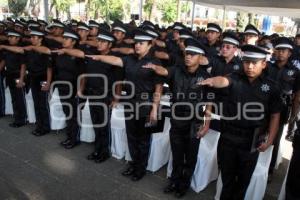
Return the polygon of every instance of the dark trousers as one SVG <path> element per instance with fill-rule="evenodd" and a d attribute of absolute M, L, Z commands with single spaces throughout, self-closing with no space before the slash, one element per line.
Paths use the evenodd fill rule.
<path fill-rule="evenodd" d="M 276 163 L 278 155 L 279 148 L 280 144 L 280 141 L 283 133 L 284 125 L 286 125 L 282 122 L 280 122 L 278 131 L 273 143 L 274 147 L 273 149 L 271 163 L 270 162 L 269 173 L 271 173 L 272 174 L 274 170 Z"/>
<path fill-rule="evenodd" d="M 5 92 L 3 76 L 0 71 L 0 117 L 5 115 Z"/>
<path fill-rule="evenodd" d="M 243 149 L 241 145 L 231 142 L 223 138 L 222 133 L 218 145 L 218 157 L 219 167 L 221 172 L 221 176 L 223 185 L 221 195 L 221 200 L 243 200 L 252 176 L 254 170 L 256 165 L 259 153 L 258 152 L 250 153 L 250 149 Z"/>
<path fill-rule="evenodd" d="M 75 98 L 75 94 L 71 94 L 73 95 L 69 98 L 60 98 L 62 104 L 64 114 L 66 115 L 67 119 L 66 121 L 67 127 L 66 126 L 67 139 L 71 140 L 72 143 L 78 142 L 80 139 L 80 130 L 77 119 L 78 119 L 78 114 L 77 107 L 78 109 L 79 100 L 76 96 Z M 65 96 L 67 96 L 69 93 L 69 88 L 67 87 L 58 87 L 59 95 L 60 97 Z M 72 87 L 75 88 L 77 87 Z"/>
<path fill-rule="evenodd" d="M 6 81 L 7 84 L 10 90 L 12 102 L 13 109 L 14 115 L 14 122 L 20 124 L 25 124 L 27 119 L 26 101 L 25 96 L 25 87 L 19 88 L 16 87 L 16 84 L 15 79 L 11 78 L 7 78 Z"/>
<path fill-rule="evenodd" d="M 300 182 L 300 140 L 300 134 L 296 132 L 295 137 L 294 135 L 293 150 L 293 154 L 291 159 L 288 173 L 287 177 L 286 188 L 286 200 L 299 200 L 300 198 L 300 192 L 299 188 Z"/>
<path fill-rule="evenodd" d="M 94 128 L 95 134 L 95 152 L 97 152 L 100 154 L 105 153 L 109 153 L 109 150 L 110 138 L 108 125 L 110 120 L 110 114 L 109 116 L 110 109 L 107 103 L 102 102 L 98 100 L 90 100 L 90 107 L 89 105 L 91 117 Z M 101 103 L 101 105 L 91 105 L 94 103 Z M 106 108 L 102 107 L 106 105 Z"/>
<path fill-rule="evenodd" d="M 125 110 L 129 109 L 125 106 L 124 105 L 125 111 L 125 115 L 126 119 L 125 121 L 127 136 L 129 150 L 132 160 L 133 161 L 129 163 L 136 171 L 136 173 L 143 173 L 145 172 L 147 167 L 150 147 L 150 143 L 151 135 L 148 130 L 149 129 L 145 129 L 146 117 L 136 117 L 135 112 L 129 112 Z M 128 119 L 128 118 L 131 114 L 133 117 L 132 119 Z"/>
<path fill-rule="evenodd" d="M 47 91 L 43 91 L 41 90 L 41 86 L 40 82 L 43 80 L 31 80 L 31 90 L 34 103 L 35 112 L 36 118 L 36 125 L 38 130 L 46 131 L 50 131 L 50 114 L 49 101 L 48 96 L 49 98 L 49 92 Z"/>
<path fill-rule="evenodd" d="M 179 188 L 185 189 L 189 188 L 194 171 L 197 161 L 200 139 L 198 139 L 193 135 L 190 134 L 191 130 L 191 120 L 184 121 L 186 120 L 177 120 L 171 119 L 170 139 L 171 147 L 173 158 L 173 162 L 172 164 L 173 168 L 171 178 L 171 182 L 175 184 Z"/>

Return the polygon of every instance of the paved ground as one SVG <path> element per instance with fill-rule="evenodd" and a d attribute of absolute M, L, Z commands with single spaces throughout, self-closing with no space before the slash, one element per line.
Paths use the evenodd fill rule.
<path fill-rule="evenodd" d="M 12 120 L 8 117 L 0 119 L 0 200 L 67 200 L 82 200 L 99 199 L 112 200 L 157 199 L 176 199 L 171 195 L 166 195 L 162 193 L 162 188 L 167 184 L 165 167 L 155 174 L 148 173 L 145 178 L 140 181 L 135 183 L 120 175 L 125 166 L 125 162 L 122 160 L 110 159 L 106 162 L 102 164 L 96 164 L 85 159 L 85 158 L 93 149 L 92 144 L 83 144 L 72 150 L 65 150 L 58 143 L 65 138 L 63 132 L 54 132 L 42 137 L 36 137 L 30 134 L 34 127 L 31 125 L 18 129 L 12 129 L 7 124 Z M 284 162 L 276 172 L 273 182 L 268 187 L 265 199 L 270 200 L 275 200 L 279 193 L 286 169 L 288 160 L 284 159 Z M 205 190 L 198 194 L 192 191 L 189 192 L 184 199 L 204 199 L 206 200 L 213 199 L 215 191 L 215 182 L 213 182 Z"/>

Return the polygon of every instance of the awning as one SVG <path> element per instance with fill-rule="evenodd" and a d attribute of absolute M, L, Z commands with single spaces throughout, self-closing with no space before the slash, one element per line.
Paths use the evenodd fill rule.
<path fill-rule="evenodd" d="M 300 0 L 194 0 L 194 2 L 200 5 L 216 8 L 222 9 L 226 8 L 226 10 L 238 11 L 242 11 L 252 13 L 274 16 L 280 16 L 296 18 L 300 18 Z"/>

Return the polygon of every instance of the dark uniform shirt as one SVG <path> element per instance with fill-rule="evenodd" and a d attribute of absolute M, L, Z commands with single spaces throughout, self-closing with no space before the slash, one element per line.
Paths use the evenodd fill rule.
<path fill-rule="evenodd" d="M 135 91 L 131 91 L 129 92 L 134 92 L 134 94 L 137 98 L 143 93 L 147 93 L 151 96 L 155 91 L 155 86 L 156 84 L 160 84 L 162 83 L 162 79 L 160 76 L 156 75 L 154 71 L 150 69 L 143 68 L 142 66 L 147 65 L 145 64 L 152 63 L 157 65 L 161 65 L 159 60 L 154 58 L 149 54 L 145 55 L 140 61 L 136 55 L 131 55 L 121 58 L 123 63 L 126 81 L 132 82 L 133 83 L 135 87 Z"/>
<path fill-rule="evenodd" d="M 19 53 L 15 53 L 10 51 L 3 50 L 1 54 L 1 60 L 4 60 L 5 62 L 5 74 L 7 77 L 18 78 L 20 75 L 21 64 L 25 64 L 25 60 L 24 55 Z"/>
<path fill-rule="evenodd" d="M 224 109 L 223 116 L 228 117 L 232 117 L 233 119 L 226 118 L 222 118 L 222 121 L 232 126 L 241 128 L 246 129 L 256 128 L 260 127 L 264 125 L 264 120 L 269 118 L 270 114 L 278 113 L 282 110 L 282 102 L 280 96 L 280 92 L 278 87 L 276 83 L 267 76 L 263 74 L 251 83 L 249 81 L 247 76 L 243 74 L 232 74 L 228 77 L 230 82 L 229 89 L 231 91 L 224 104 Z M 252 110 L 247 112 L 250 108 Z"/>
<path fill-rule="evenodd" d="M 83 71 L 83 59 L 78 58 L 65 54 L 61 54 L 63 55 L 54 55 L 55 69 L 56 76 L 56 80 L 61 81 L 69 81 L 73 84 L 74 84 L 78 83 L 76 82 L 78 77 Z"/>
<path fill-rule="evenodd" d="M 209 66 L 211 73 L 212 77 L 219 76 L 225 76 L 229 75 L 233 73 L 243 73 L 243 65 L 241 60 L 239 57 L 235 57 L 228 63 L 226 63 L 226 60 L 221 56 L 217 56 L 214 58 L 210 59 L 210 63 Z M 225 88 L 221 89 L 214 89 L 214 91 L 216 96 L 215 102 L 218 103 L 222 102 L 225 97 L 228 96 L 228 95 L 230 91 L 229 89 L 223 89 Z"/>
<path fill-rule="evenodd" d="M 220 50 L 220 46 L 219 43 L 215 43 L 215 44 L 210 46 L 207 42 L 206 46 L 207 54 L 209 58 L 213 58 L 217 56 L 218 56 Z"/>
<path fill-rule="evenodd" d="M 59 42 L 52 39 L 45 38 L 44 40 L 45 42 L 45 46 L 47 46 L 50 50 L 54 50 L 62 48 L 62 44 Z"/>
<path fill-rule="evenodd" d="M 203 102 L 208 100 L 208 91 L 206 87 L 198 87 L 197 84 L 198 81 L 204 80 L 210 77 L 210 74 L 206 71 L 204 67 L 200 66 L 194 73 L 189 73 L 185 64 L 180 66 L 175 66 L 168 68 L 168 75 L 167 79 L 171 89 L 172 93 L 172 99 L 171 97 L 172 104 L 177 103 L 189 103 L 193 105 L 193 109 L 197 108 L 197 103 Z M 177 105 L 175 110 L 176 116 L 190 116 L 191 112 L 191 107 L 187 105 Z"/>
<path fill-rule="evenodd" d="M 85 72 L 87 74 L 103 75 L 102 76 L 106 77 L 107 82 L 106 88 L 105 86 L 105 81 L 103 78 L 99 77 L 87 77 L 85 86 L 87 90 L 87 92 L 93 93 L 93 95 L 99 94 L 100 95 L 104 94 L 105 90 L 108 91 L 108 97 L 109 99 L 112 95 L 112 86 L 115 81 L 121 81 L 120 76 L 118 73 L 120 73 L 120 68 L 122 71 L 122 68 L 108 64 L 104 63 L 100 61 L 96 61 L 91 59 L 87 59 L 87 62 Z M 111 51 L 108 55 L 114 55 Z"/>
<path fill-rule="evenodd" d="M 52 67 L 51 62 L 51 56 L 46 54 L 39 53 L 34 51 L 26 51 L 25 54 L 26 66 L 29 73 L 32 78 L 45 78 L 47 74 L 47 69 L 51 67 Z"/>
<path fill-rule="evenodd" d="M 286 94 L 287 95 L 292 94 L 292 91 L 297 72 L 300 70 L 295 67 L 295 66 L 290 63 L 289 63 L 285 66 L 281 68 L 278 67 L 276 63 L 270 65 L 267 69 L 268 76 L 273 80 L 277 82 L 278 83 L 282 94 Z"/>
<path fill-rule="evenodd" d="M 228 63 L 226 63 L 225 58 L 221 56 L 217 56 L 213 59 L 211 59 L 211 63 L 209 64 L 212 68 L 211 69 L 211 73 L 212 77 L 219 76 L 225 76 L 229 74 L 237 72 L 238 73 L 242 73 L 243 71 L 243 67 L 241 59 L 237 57 L 235 57 Z"/>

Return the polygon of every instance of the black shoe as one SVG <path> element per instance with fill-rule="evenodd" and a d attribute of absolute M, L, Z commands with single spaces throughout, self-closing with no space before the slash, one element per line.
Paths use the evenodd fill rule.
<path fill-rule="evenodd" d="M 129 176 L 133 175 L 133 174 L 135 171 L 134 167 L 131 166 L 129 167 L 124 171 L 122 173 L 123 176 Z"/>
<path fill-rule="evenodd" d="M 41 131 L 34 135 L 38 136 L 41 136 L 45 135 L 51 131 L 47 131 L 43 130 Z"/>
<path fill-rule="evenodd" d="M 14 123 L 16 122 L 9 124 L 10 127 L 17 128 L 21 127 L 25 125 L 25 123 Z"/>
<path fill-rule="evenodd" d="M 177 188 L 175 184 L 174 183 L 170 183 L 167 187 L 164 188 L 164 193 L 166 193 L 166 194 L 174 192 Z"/>
<path fill-rule="evenodd" d="M 38 129 L 33 130 L 31 133 L 34 135 L 40 134 L 41 130 L 37 128 Z"/>
<path fill-rule="evenodd" d="M 184 188 L 180 188 L 182 189 L 177 189 L 175 192 L 175 197 L 180 198 L 182 198 L 186 193 L 188 189 Z"/>
<path fill-rule="evenodd" d="M 80 142 L 71 142 L 67 144 L 64 146 L 66 149 L 71 149 L 80 144 Z"/>
<path fill-rule="evenodd" d="M 67 139 L 63 141 L 60 143 L 62 146 L 64 146 L 70 143 L 72 141 L 69 139 Z"/>
<path fill-rule="evenodd" d="M 135 182 L 140 180 L 144 177 L 146 173 L 144 172 L 134 172 L 131 178 L 131 180 Z"/>
<path fill-rule="evenodd" d="M 95 162 L 97 163 L 101 163 L 105 161 L 110 158 L 110 157 L 109 153 L 104 153 L 100 154 L 100 155 L 96 157 Z"/>
<path fill-rule="evenodd" d="M 99 152 L 94 152 L 89 155 L 87 157 L 88 160 L 95 160 L 99 154 L 97 153 Z"/>

